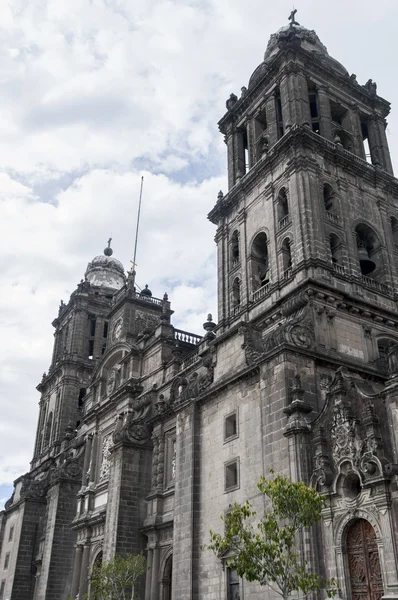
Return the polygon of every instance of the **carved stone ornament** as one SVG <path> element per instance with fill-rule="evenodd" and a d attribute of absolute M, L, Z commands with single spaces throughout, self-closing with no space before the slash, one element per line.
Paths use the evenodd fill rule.
<path fill-rule="evenodd" d="M 82 476 L 82 455 L 78 456 L 80 457 L 75 458 L 71 457 L 67 458 L 63 463 L 61 459 L 59 464 L 51 470 L 50 477 L 50 481 L 51 485 L 55 484 L 62 480 L 71 480 L 75 482 L 81 482 Z"/>
<path fill-rule="evenodd" d="M 116 374 L 115 369 L 112 369 L 109 374 L 107 382 L 107 394 L 108 396 L 111 395 L 115 388 L 116 384 Z"/>
<path fill-rule="evenodd" d="M 118 415 L 113 436 L 114 443 L 128 442 L 142 444 L 147 442 L 150 437 L 150 431 L 146 423 L 151 414 L 152 402 L 154 395 L 153 390 L 133 400 L 128 411 Z"/>
<path fill-rule="evenodd" d="M 398 344 L 393 344 L 393 343 L 389 346 L 388 353 L 388 369 L 389 375 L 390 377 L 394 377 L 398 376 Z"/>
<path fill-rule="evenodd" d="M 122 332 L 123 326 L 123 319 L 120 317 L 115 323 L 113 327 L 112 333 L 112 337 L 114 341 L 120 340 L 119 339 L 120 337 Z"/>
<path fill-rule="evenodd" d="M 336 401 L 333 411 L 333 417 L 331 433 L 332 447 L 333 457 L 336 463 L 341 458 L 350 458 L 354 464 L 358 464 L 363 450 L 363 442 L 359 435 L 358 426 L 355 420 L 350 414 L 349 410 L 344 405 L 341 399 Z"/>
<path fill-rule="evenodd" d="M 47 478 L 43 480 L 32 480 L 29 478 L 25 478 L 23 481 L 20 497 L 22 499 L 40 499 L 45 497 L 47 493 L 49 485 L 49 482 Z"/>
<path fill-rule="evenodd" d="M 138 422 L 135 421 L 133 413 L 129 413 L 125 414 L 118 415 L 117 421 L 113 435 L 113 440 L 115 444 L 126 442 L 135 443 L 140 445 L 146 443 L 150 438 L 150 431 L 146 423 L 142 421 Z"/>
<path fill-rule="evenodd" d="M 100 471 L 100 481 L 104 480 L 109 476 L 110 464 L 111 452 L 112 442 L 112 438 L 110 434 L 104 438 L 102 446 L 102 461 Z"/>

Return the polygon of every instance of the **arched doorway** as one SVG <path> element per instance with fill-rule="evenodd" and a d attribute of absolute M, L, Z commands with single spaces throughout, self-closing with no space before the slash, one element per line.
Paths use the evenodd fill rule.
<path fill-rule="evenodd" d="M 351 596 L 352 600 L 379 600 L 384 594 L 379 557 L 375 533 L 373 528 L 369 522 L 364 519 L 357 519 L 348 527 L 346 536 L 347 544 L 347 553 L 351 592 Z"/>
<path fill-rule="evenodd" d="M 163 581 L 162 579 L 163 587 L 163 595 L 162 600 L 171 600 L 172 596 L 172 554 L 167 559 L 165 565 L 163 573 Z"/>

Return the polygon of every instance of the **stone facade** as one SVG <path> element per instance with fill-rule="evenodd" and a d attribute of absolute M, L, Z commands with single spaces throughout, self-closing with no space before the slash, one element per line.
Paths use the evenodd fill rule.
<path fill-rule="evenodd" d="M 337 579 L 341 598 L 398 598 L 397 548 L 398 508 L 398 181 L 394 179 L 384 126 L 390 105 L 377 94 L 376 84 L 370 80 L 363 86 L 330 56 L 315 34 L 293 22 L 271 37 L 263 60 L 239 98 L 232 93 L 219 126 L 227 145 L 229 192 L 219 194 L 209 218 L 217 226 L 218 268 L 218 326 L 208 316 L 203 337 L 176 329 L 172 324 L 169 298 L 155 299 L 147 288 L 138 293 L 132 272 L 126 279 L 110 248 L 90 263 L 86 275 L 54 321 L 55 341 L 51 366 L 38 387 L 41 395 L 36 444 L 30 472 L 15 481 L 15 491 L 1 516 L 0 600 L 65 600 L 88 591 L 90 567 L 119 553 L 145 551 L 150 568 L 140 584 L 140 597 L 146 600 L 259 599 L 273 594 L 238 578 L 203 547 L 211 530 L 221 530 L 220 517 L 233 501 L 249 499 L 260 512 L 264 506 L 255 484 L 270 468 L 311 485 L 326 496 L 322 525 L 306 537 L 302 552 L 319 574 Z"/>

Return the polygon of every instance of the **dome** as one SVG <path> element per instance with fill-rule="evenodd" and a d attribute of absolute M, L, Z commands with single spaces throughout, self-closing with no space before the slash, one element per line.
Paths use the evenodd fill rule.
<path fill-rule="evenodd" d="M 326 47 L 324 46 L 315 32 L 295 23 L 294 25 L 288 25 L 283 27 L 270 37 L 264 56 L 264 60 L 253 73 L 249 82 L 249 87 L 252 87 L 268 68 L 268 64 L 278 53 L 283 48 L 284 44 L 294 44 L 299 46 L 308 52 L 312 53 L 327 66 L 338 72 L 340 75 L 349 75 L 344 66 L 334 59 L 329 55 Z"/>
<path fill-rule="evenodd" d="M 121 262 L 111 256 L 110 248 L 108 245 L 107 251 L 107 255 L 103 255 L 97 256 L 88 264 L 85 275 L 86 279 L 94 286 L 110 288 L 117 290 L 123 287 L 125 283 L 125 277 L 124 268 Z"/>

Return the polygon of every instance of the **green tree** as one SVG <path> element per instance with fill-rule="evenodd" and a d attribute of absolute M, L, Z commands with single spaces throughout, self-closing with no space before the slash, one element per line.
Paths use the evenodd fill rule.
<path fill-rule="evenodd" d="M 271 510 L 266 510 L 255 526 L 256 514 L 248 500 L 242 505 L 234 503 L 226 517 L 221 517 L 225 522 L 225 532 L 223 536 L 210 530 L 210 543 L 205 546 L 219 557 L 228 556 L 227 565 L 237 571 L 238 575 L 252 582 L 259 582 L 261 586 L 268 586 L 286 599 L 294 592 L 301 592 L 306 595 L 326 587 L 329 597 L 334 596 L 337 591 L 335 580 L 325 582 L 316 574 L 309 571 L 307 563 L 300 555 L 297 544 L 303 532 L 321 519 L 321 512 L 325 502 L 322 496 L 302 482 L 293 482 L 283 475 L 277 475 L 268 481 L 263 475 L 258 484 L 259 489 L 268 499 Z"/>
<path fill-rule="evenodd" d="M 146 560 L 142 554 L 136 555 L 128 554 L 124 557 L 120 555 L 116 554 L 113 559 L 93 568 L 90 578 L 90 599 L 95 600 L 127 600 L 128 598 L 134 600 L 135 589 L 138 578 L 145 573 L 147 569 Z"/>

